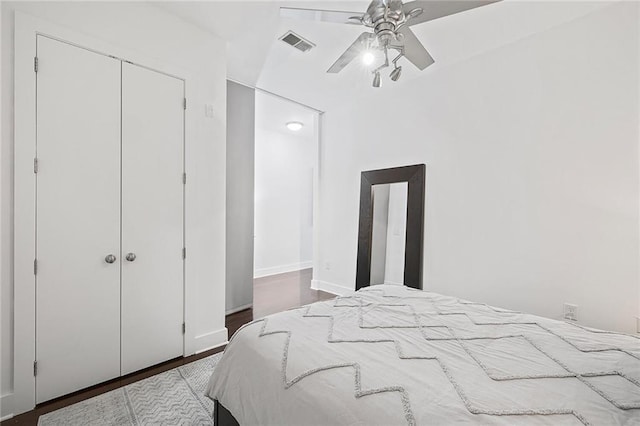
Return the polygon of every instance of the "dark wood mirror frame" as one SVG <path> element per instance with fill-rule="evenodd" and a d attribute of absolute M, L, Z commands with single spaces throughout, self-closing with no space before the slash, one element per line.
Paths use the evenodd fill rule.
<path fill-rule="evenodd" d="M 404 270 L 404 285 L 422 290 L 423 237 L 424 217 L 425 181 L 425 164 L 407 166 L 361 172 L 360 208 L 357 261 L 356 290 L 370 285 L 371 267 L 371 246 L 372 240 L 373 206 L 372 185 L 387 184 L 406 182 L 408 183 Z"/>

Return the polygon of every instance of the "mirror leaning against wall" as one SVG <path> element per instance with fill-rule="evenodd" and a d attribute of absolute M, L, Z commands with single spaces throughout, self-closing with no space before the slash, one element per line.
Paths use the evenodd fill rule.
<path fill-rule="evenodd" d="M 422 289 L 422 262 L 424 207 L 425 164 L 416 165 L 361 172 L 360 210 L 356 284 L 356 290 L 370 285 L 383 284 L 404 285 Z"/>
<path fill-rule="evenodd" d="M 373 208 L 371 250 L 371 270 L 370 281 L 371 285 L 382 284 L 403 285 L 404 279 L 404 263 L 405 253 L 408 182 L 398 182 L 396 183 L 371 185 Z"/>

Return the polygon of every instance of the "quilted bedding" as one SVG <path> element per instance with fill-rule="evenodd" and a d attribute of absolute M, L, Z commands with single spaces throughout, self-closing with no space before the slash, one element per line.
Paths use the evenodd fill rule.
<path fill-rule="evenodd" d="M 401 286 L 380 285 L 365 288 L 348 297 L 341 297 L 270 316 L 247 324 L 235 334 L 211 377 L 207 394 L 224 405 L 242 425 L 447 425 L 451 424 L 516 425 L 640 425 L 640 339 L 635 336 L 584 328 L 577 325 L 502 309 Z"/>

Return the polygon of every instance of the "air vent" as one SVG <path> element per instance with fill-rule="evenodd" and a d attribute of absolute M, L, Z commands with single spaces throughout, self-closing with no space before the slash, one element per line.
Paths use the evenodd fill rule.
<path fill-rule="evenodd" d="M 312 48 L 316 46 L 309 41 L 304 39 L 291 31 L 286 32 L 283 36 L 279 39 L 290 45 L 303 52 L 307 52 Z"/>

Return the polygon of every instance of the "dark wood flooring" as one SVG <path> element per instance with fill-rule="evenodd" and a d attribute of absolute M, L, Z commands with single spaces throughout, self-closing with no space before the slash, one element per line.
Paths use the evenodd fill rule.
<path fill-rule="evenodd" d="M 303 270 L 254 279 L 254 306 L 253 310 L 254 318 L 258 319 L 268 315 L 308 304 L 316 301 L 329 299 L 335 297 L 335 295 L 320 291 L 311 290 L 312 269 L 305 269 Z"/>
<path fill-rule="evenodd" d="M 225 321 L 230 337 L 234 334 L 241 326 L 255 319 L 317 301 L 331 299 L 334 295 L 320 291 L 310 290 L 312 269 L 304 270 L 254 279 L 254 300 L 253 309 L 247 309 L 227 316 Z M 132 374 L 109 381 L 39 405 L 35 409 L 0 423 L 1 426 L 12 425 L 37 425 L 39 416 L 118 388 L 211 355 L 222 351 L 224 346 L 195 355 L 177 358 Z"/>
<path fill-rule="evenodd" d="M 226 325 L 230 337 L 243 325 L 255 319 L 259 319 L 271 314 L 294 308 L 318 301 L 334 298 L 333 294 L 310 289 L 312 274 L 312 269 L 307 269 L 254 279 L 254 301 L 253 308 L 237 312 L 226 317 Z"/>

